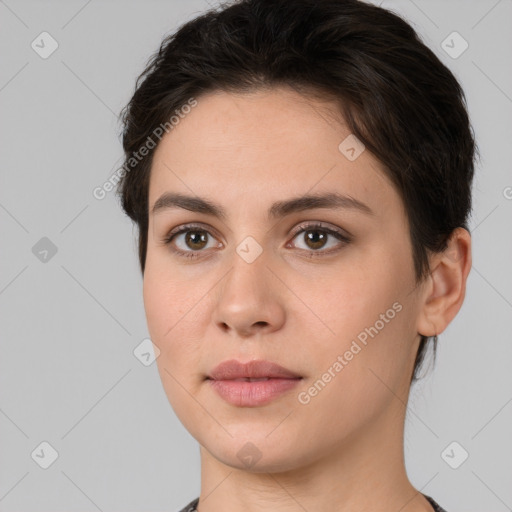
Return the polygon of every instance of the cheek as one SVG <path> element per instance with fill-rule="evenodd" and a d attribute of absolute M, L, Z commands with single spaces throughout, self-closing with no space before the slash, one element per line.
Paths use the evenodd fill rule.
<path fill-rule="evenodd" d="M 334 276 L 330 286 L 322 286 L 322 292 L 313 296 L 311 304 L 329 330 L 323 330 L 326 334 L 317 338 L 319 363 L 325 365 L 336 360 L 337 356 L 346 354 L 351 366 L 365 368 L 357 372 L 357 379 L 367 378 L 370 373 L 369 368 L 394 380 L 404 373 L 404 369 L 409 362 L 415 334 L 413 318 L 415 314 L 413 270 L 410 262 L 403 257 L 382 246 L 373 255 L 370 251 L 348 270 L 343 270 Z"/>
<path fill-rule="evenodd" d="M 174 412 L 189 432 L 194 436 L 200 438 L 202 429 L 200 425 L 208 425 L 211 420 L 193 397 L 201 391 L 204 376 L 201 372 L 201 354 L 204 349 L 201 343 L 204 338 L 204 321 L 210 316 L 204 311 L 207 303 L 205 295 L 211 287 L 212 283 L 184 277 L 168 270 L 167 265 L 156 266 L 153 260 L 146 268 L 143 286 L 144 303 L 148 328 L 152 341 L 160 348 L 160 355 L 155 361 L 166 396 Z"/>
<path fill-rule="evenodd" d="M 143 292 L 144 304 L 149 331 L 156 341 L 161 341 L 165 334 L 173 325 L 177 316 L 176 311 L 179 300 L 179 294 L 174 283 L 168 282 L 161 272 L 155 271 L 154 266 L 146 266 L 143 285 Z"/>
<path fill-rule="evenodd" d="M 208 292 L 214 284 L 206 279 L 195 278 L 189 274 L 181 274 L 175 270 L 170 271 L 168 265 L 156 265 L 154 259 L 146 268 L 143 285 L 143 294 L 147 325 L 152 340 L 162 352 L 157 360 L 157 364 L 165 365 L 174 374 L 184 374 L 192 368 L 197 368 L 197 361 L 201 353 L 201 344 L 210 316 L 206 310 L 209 306 Z"/>
<path fill-rule="evenodd" d="M 186 276 L 181 274 L 175 264 L 172 264 L 167 256 L 149 245 L 143 283 L 143 297 L 148 327 L 152 335 L 156 338 L 162 340 L 171 329 L 170 333 L 174 332 L 174 325 L 177 329 L 180 324 L 188 319 L 187 312 L 191 311 L 199 299 L 200 291 L 201 283 L 196 282 L 190 275 Z"/>
<path fill-rule="evenodd" d="M 160 349 L 163 354 L 170 349 L 182 326 L 188 319 L 187 311 L 191 310 L 193 306 L 191 302 L 193 299 L 192 294 L 186 292 L 185 288 L 178 280 L 169 278 L 168 272 L 161 271 L 153 265 L 148 265 L 145 272 L 143 286 L 143 294 L 147 325 L 153 341 Z M 172 348 L 178 348 L 180 344 L 174 343 L 178 346 Z"/>
<path fill-rule="evenodd" d="M 198 328 L 194 324 L 194 319 L 197 315 L 194 305 L 199 308 L 198 301 L 191 293 L 186 292 L 191 288 L 175 278 L 170 278 L 167 272 L 159 272 L 155 266 L 148 265 L 144 277 L 143 290 L 144 304 L 148 329 L 152 342 L 161 350 L 156 363 L 166 394 L 171 405 L 176 412 L 190 406 L 190 397 L 183 387 L 190 388 L 190 382 L 197 382 L 191 378 L 193 373 L 192 369 L 198 368 L 197 360 L 199 349 L 199 337 L 194 335 L 193 329 Z"/>
<path fill-rule="evenodd" d="M 385 268 L 373 261 L 365 265 L 353 266 L 349 269 L 343 268 L 338 272 L 333 273 L 329 281 L 316 288 L 315 293 L 308 295 L 308 303 L 330 329 L 332 335 L 341 339 L 347 339 L 355 337 L 360 332 L 374 324 L 379 318 L 380 314 L 391 308 L 394 302 L 400 299 L 400 290 L 394 279 L 394 271 L 389 268 Z M 304 282 L 304 288 L 311 287 L 311 283 Z"/>

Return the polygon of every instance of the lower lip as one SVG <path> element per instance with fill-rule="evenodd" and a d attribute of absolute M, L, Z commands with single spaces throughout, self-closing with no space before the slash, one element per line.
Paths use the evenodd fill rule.
<path fill-rule="evenodd" d="M 252 382 L 246 381 L 222 380 L 213 380 L 209 379 L 210 384 L 213 388 L 224 400 L 233 405 L 241 407 L 256 407 L 270 402 L 285 392 L 295 387 L 302 380 L 299 378 L 294 379 L 274 378 L 264 381 L 256 381 Z"/>

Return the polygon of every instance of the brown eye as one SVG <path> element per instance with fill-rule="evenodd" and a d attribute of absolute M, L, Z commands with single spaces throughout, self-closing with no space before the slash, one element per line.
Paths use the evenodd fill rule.
<path fill-rule="evenodd" d="M 190 258 L 194 258 L 199 257 L 208 252 L 204 249 L 223 246 L 220 242 L 215 243 L 216 239 L 212 236 L 208 230 L 204 229 L 201 226 L 187 225 L 176 231 L 172 232 L 163 239 L 165 244 L 171 246 L 171 250 L 178 255 Z"/>
<path fill-rule="evenodd" d="M 326 243 L 328 239 L 329 235 L 324 232 L 317 230 L 309 230 L 304 232 L 304 240 L 306 244 L 309 248 L 314 249 L 321 249 Z"/>
<path fill-rule="evenodd" d="M 205 231 L 194 230 L 190 230 L 185 233 L 185 238 L 184 242 L 190 249 L 197 250 L 203 249 L 207 243 L 208 233 Z"/>
<path fill-rule="evenodd" d="M 330 228 L 325 227 L 320 224 L 316 224 L 310 225 L 301 226 L 301 229 L 293 237 L 303 244 L 302 248 L 296 241 L 294 244 L 297 248 L 305 250 L 313 254 L 316 253 L 319 255 L 326 253 L 330 253 L 342 247 L 350 242 L 351 240 L 349 236 Z"/>

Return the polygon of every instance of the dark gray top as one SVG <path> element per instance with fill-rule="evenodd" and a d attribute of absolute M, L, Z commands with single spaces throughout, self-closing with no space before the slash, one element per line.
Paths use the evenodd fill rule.
<path fill-rule="evenodd" d="M 196 512 L 196 506 L 198 505 L 199 499 L 200 498 L 197 498 L 191 502 L 184 508 L 179 512 Z M 443 508 L 438 505 L 432 498 L 426 495 L 424 495 L 425 497 L 433 507 L 434 512 L 446 512 Z"/>

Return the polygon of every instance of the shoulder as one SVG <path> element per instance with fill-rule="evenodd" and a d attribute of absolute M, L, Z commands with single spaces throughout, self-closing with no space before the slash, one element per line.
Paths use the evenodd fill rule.
<path fill-rule="evenodd" d="M 185 507 L 179 512 L 194 512 L 196 509 L 197 505 L 199 501 L 199 497 L 192 501 Z"/>
<path fill-rule="evenodd" d="M 430 497 L 426 495 L 424 495 L 425 497 L 429 502 L 432 505 L 434 512 L 446 512 L 446 510 L 441 507 L 435 500 Z"/>
<path fill-rule="evenodd" d="M 197 505 L 199 501 L 199 498 L 197 498 L 192 501 L 179 512 L 194 512 L 196 509 Z M 432 506 L 434 510 L 434 512 L 447 512 L 441 506 L 437 504 L 434 499 L 426 495 L 425 496 L 425 497 L 429 502 Z"/>

